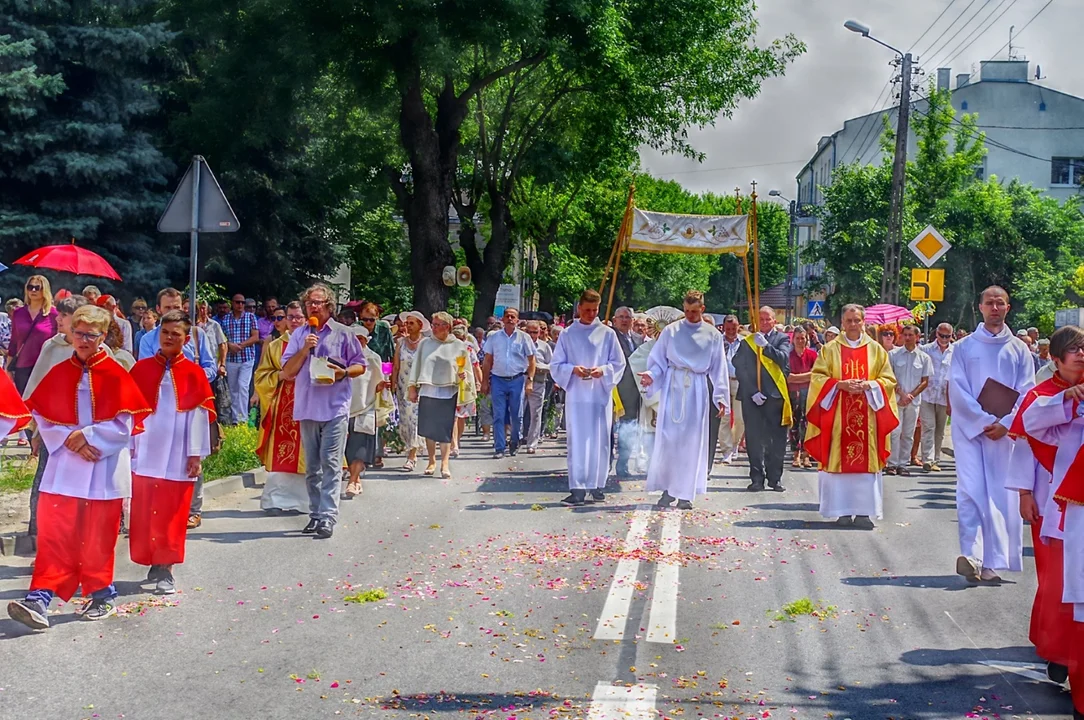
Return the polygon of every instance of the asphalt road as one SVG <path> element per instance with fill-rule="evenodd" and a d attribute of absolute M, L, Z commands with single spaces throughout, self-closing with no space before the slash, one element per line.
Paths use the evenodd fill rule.
<path fill-rule="evenodd" d="M 189 534 L 188 561 L 175 572 L 181 593 L 163 603 L 137 584 L 145 572 L 130 563 L 124 539 L 118 546 L 117 576 L 123 615 L 95 624 L 73 620 L 71 604 L 56 609 L 51 630 L 36 634 L 5 618 L 0 621 L 0 718 L 153 718 L 490 717 L 500 720 L 646 718 L 1069 718 L 1068 694 L 1044 680 L 1026 633 L 1035 580 L 1029 547 L 1026 572 L 999 586 L 969 587 L 952 572 L 957 551 L 952 473 L 885 479 L 886 517 L 874 531 L 838 529 L 816 513 L 816 475 L 811 471 L 787 472 L 785 494 L 745 492 L 745 466 L 716 467 L 709 494 L 691 512 L 653 512 L 642 480 L 628 482 L 603 505 L 568 510 L 557 503 L 566 492 L 562 449 L 553 443 L 539 454 L 495 461 L 473 440 L 448 481 L 390 472 L 368 479 L 363 496 L 344 503 L 335 537 L 323 542 L 299 535 L 305 517 L 265 517 L 252 490 L 215 500 L 206 510 L 203 527 Z M 30 578 L 29 560 L 4 557 L 0 566 L 0 600 L 21 597 Z M 387 596 L 369 603 L 343 600 L 378 588 Z"/>

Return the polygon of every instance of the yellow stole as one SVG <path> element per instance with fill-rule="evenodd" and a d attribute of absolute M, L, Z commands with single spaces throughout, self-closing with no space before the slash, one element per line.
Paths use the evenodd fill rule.
<path fill-rule="evenodd" d="M 754 339 L 754 335 L 746 335 L 745 341 L 758 357 L 758 363 L 766 369 L 770 377 L 783 398 L 782 426 L 788 426 L 792 425 L 792 411 L 786 379 L 780 367 L 772 360 L 763 356 L 762 348 L 757 345 Z"/>

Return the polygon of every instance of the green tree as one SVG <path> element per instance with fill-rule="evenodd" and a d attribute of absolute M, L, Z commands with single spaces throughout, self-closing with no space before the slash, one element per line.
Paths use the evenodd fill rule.
<path fill-rule="evenodd" d="M 504 206 L 515 185 L 506 182 L 509 173 L 516 175 L 517 158 L 545 126 L 546 108 L 561 96 L 564 79 L 594 96 L 597 107 L 609 109 L 635 139 L 656 146 L 690 152 L 684 128 L 705 124 L 732 110 L 740 98 L 754 96 L 762 79 L 778 74 L 803 47 L 791 37 L 762 48 L 756 45 L 752 0 L 678 0 L 663 4 L 638 0 L 621 5 L 591 4 L 562 0 L 508 2 L 479 9 L 450 3 L 329 0 L 295 5 L 301 31 L 370 106 L 397 127 L 400 154 L 387 157 L 381 168 L 396 196 L 408 228 L 415 303 L 426 312 L 444 307 L 449 292 L 440 282 L 440 269 L 454 261 L 448 234 L 448 211 L 459 166 L 464 127 L 478 98 L 500 83 L 506 99 L 526 74 L 554 69 L 552 93 L 542 84 L 523 94 L 525 105 L 508 110 L 507 102 L 493 113 L 515 113 L 522 136 L 488 134 L 484 143 L 500 187 L 490 194 L 490 218 L 506 225 L 510 212 Z M 490 262 L 482 258 L 486 288 L 502 273 L 508 256 L 499 236 Z"/>
<path fill-rule="evenodd" d="M 158 69 L 154 59 L 172 38 L 165 24 L 145 21 L 146 3 L 127 0 L 90 0 L 86 2 L 8 3 L 0 14 L 0 86 L 4 111 L 0 116 L 0 237 L 12 258 L 44 245 L 66 242 L 71 238 L 103 255 L 122 274 L 127 292 L 150 294 L 170 281 L 179 265 L 172 240 L 158 236 L 153 226 L 168 197 L 166 180 L 173 175 L 172 166 L 155 145 L 149 126 L 159 105 L 151 80 Z M 0 294 L 16 294 L 26 273 L 9 272 L 0 277 Z M 60 282 L 70 286 L 73 280 L 69 274 Z"/>

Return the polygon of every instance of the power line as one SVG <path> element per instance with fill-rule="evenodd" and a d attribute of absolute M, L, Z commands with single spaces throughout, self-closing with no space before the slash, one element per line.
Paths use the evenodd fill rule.
<path fill-rule="evenodd" d="M 944 16 L 956 1 L 957 0 L 951 0 L 945 8 L 935 19 L 911 45 L 906 52 L 911 52 L 914 48 Z"/>
<path fill-rule="evenodd" d="M 885 91 L 890 89 L 893 83 L 894 70 L 878 95 L 867 114 L 869 116 L 879 112 L 885 108 L 883 106 L 878 110 L 881 100 L 884 95 Z M 853 146 L 855 141 L 862 132 L 860 128 L 854 135 L 848 145 L 840 155 L 840 159 L 845 158 L 847 154 Z M 876 118 L 870 118 L 871 123 L 876 124 Z M 861 149 L 865 142 L 865 137 L 859 147 Z M 866 129 L 866 137 L 868 137 L 870 130 Z M 855 159 L 859 159 L 861 155 L 857 155 Z"/>
<path fill-rule="evenodd" d="M 943 31 L 927 48 L 925 52 L 919 54 L 921 58 L 929 55 L 930 51 L 948 32 L 955 24 L 974 4 L 977 0 L 972 0 L 961 12 Z"/>
<path fill-rule="evenodd" d="M 947 66 L 951 66 L 952 61 L 994 27 L 1007 12 L 1015 5 L 1018 0 L 1012 0 L 1009 4 L 993 22 L 987 25 L 985 29 L 972 39 L 970 34 L 963 42 L 967 43 L 962 47 L 958 46 L 952 52 L 951 56 L 941 64 Z M 1002 1 L 980 25 L 972 34 L 973 36 L 991 16 L 996 13 L 998 8 L 1007 1 L 1003 0 Z"/>
<path fill-rule="evenodd" d="M 945 41 L 937 50 L 931 51 L 929 57 L 934 58 L 941 54 L 961 33 L 965 31 L 978 15 L 989 5 L 992 0 L 984 0 L 983 4 L 958 28 L 956 32 Z"/>
<path fill-rule="evenodd" d="M 1015 154 L 1047 163 L 1053 162 L 1051 158 L 1038 156 L 1009 146 L 999 141 L 990 138 L 984 134 L 976 135 L 971 127 L 966 126 L 957 118 L 953 117 L 952 122 L 964 128 L 973 139 L 981 139 L 985 143 L 996 148 Z M 917 108 L 913 108 L 915 112 L 925 117 L 930 117 L 928 113 Z M 919 97 L 918 100 L 928 100 L 928 98 L 923 97 Z"/>

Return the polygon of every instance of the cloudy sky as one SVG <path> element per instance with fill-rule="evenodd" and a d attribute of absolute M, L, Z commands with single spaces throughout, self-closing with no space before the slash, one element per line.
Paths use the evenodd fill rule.
<path fill-rule="evenodd" d="M 929 78 L 960 48 L 960 55 L 951 61 L 952 74 L 975 70 L 982 59 L 1006 59 L 1009 28 L 1015 24 L 1020 55 L 1041 66 L 1045 86 L 1084 97 L 1084 75 L 1079 62 L 1079 27 L 1084 18 L 1084 0 L 1054 0 L 1036 17 L 1048 0 L 889 0 L 759 0 L 760 37 L 769 40 L 792 32 L 807 44 L 807 52 L 789 68 L 785 77 L 767 80 L 759 96 L 740 105 L 732 119 L 720 118 L 714 127 L 690 130 L 693 144 L 708 155 L 703 163 L 647 151 L 641 154 L 644 167 L 657 176 L 677 180 L 691 190 L 730 193 L 738 184 L 747 189 L 750 180 L 757 180 L 763 193 L 774 187 L 793 199 L 796 174 L 812 156 L 819 138 L 840 129 L 844 120 L 884 106 L 887 92 L 875 108 L 874 103 L 891 74 L 892 52 L 843 28 L 844 20 L 855 19 L 870 27 L 873 34 L 886 43 L 916 53 Z M 920 41 L 920 36 L 947 7 L 945 14 Z M 1034 17 L 1034 21 L 1020 34 L 1021 29 Z"/>

